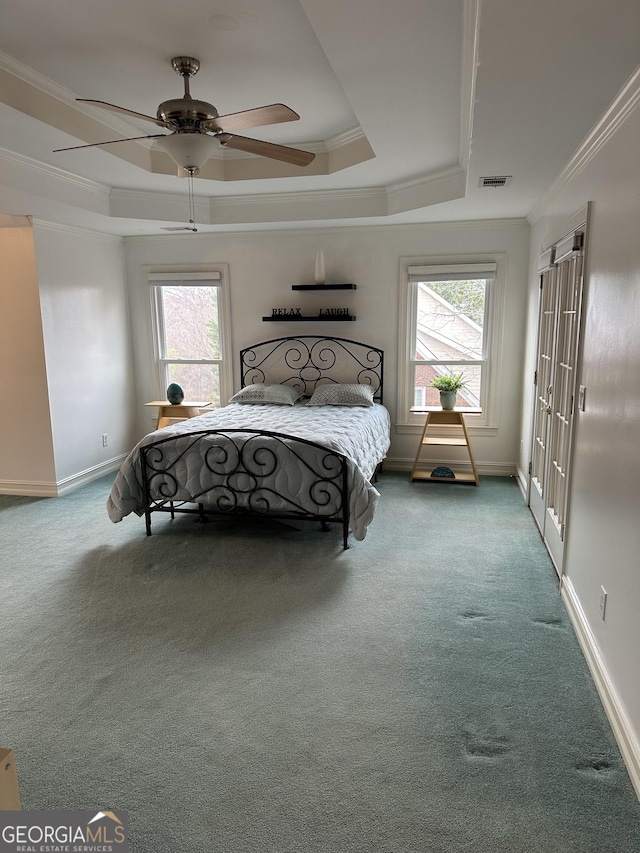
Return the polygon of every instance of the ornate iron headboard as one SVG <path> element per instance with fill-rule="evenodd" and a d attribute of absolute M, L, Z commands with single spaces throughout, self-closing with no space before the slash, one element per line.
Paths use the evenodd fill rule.
<path fill-rule="evenodd" d="M 317 385 L 332 383 L 349 383 L 366 384 L 373 388 L 375 402 L 383 403 L 383 370 L 384 354 L 382 350 L 360 342 L 334 337 L 305 335 L 271 339 L 240 350 L 241 387 L 255 383 L 287 384 L 301 391 L 306 396 L 311 396 Z"/>

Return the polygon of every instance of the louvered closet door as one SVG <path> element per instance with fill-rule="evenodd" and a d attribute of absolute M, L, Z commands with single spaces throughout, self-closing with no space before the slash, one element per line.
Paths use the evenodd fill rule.
<path fill-rule="evenodd" d="M 583 258 L 581 234 L 577 233 L 555 247 L 556 262 L 541 274 L 538 356 L 536 383 L 536 404 L 533 420 L 533 439 L 530 484 L 530 506 L 558 573 L 562 573 L 568 502 L 568 493 L 575 408 L 577 363 L 579 349 L 579 340 Z"/>

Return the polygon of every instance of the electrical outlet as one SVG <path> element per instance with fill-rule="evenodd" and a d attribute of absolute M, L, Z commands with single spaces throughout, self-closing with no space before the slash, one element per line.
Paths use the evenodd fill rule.
<path fill-rule="evenodd" d="M 108 445 L 108 435 L 109 434 L 106 433 L 102 434 L 102 445 L 103 447 L 107 447 Z"/>
<path fill-rule="evenodd" d="M 605 588 L 601 585 L 600 592 L 600 596 L 599 607 L 601 619 L 604 621 L 606 616 L 607 594 Z"/>

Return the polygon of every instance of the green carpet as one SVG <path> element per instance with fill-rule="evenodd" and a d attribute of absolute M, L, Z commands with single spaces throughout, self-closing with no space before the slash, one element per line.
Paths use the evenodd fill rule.
<path fill-rule="evenodd" d="M 559 596 L 555 574 L 514 480 L 483 477 L 481 487 L 408 482 L 407 474 L 383 473 L 378 485 L 382 497 L 367 539 L 342 552 L 340 532 L 296 531 L 276 523 L 156 518 L 150 540 L 136 516 L 112 526 L 104 510 L 111 477 L 58 499 L 0 498 L 0 600 L 2 604 L 0 666 L 0 745 L 15 749 L 24 809 L 123 809 L 129 811 L 131 850 L 137 853 L 496 853 L 639 853 L 640 808 Z"/>

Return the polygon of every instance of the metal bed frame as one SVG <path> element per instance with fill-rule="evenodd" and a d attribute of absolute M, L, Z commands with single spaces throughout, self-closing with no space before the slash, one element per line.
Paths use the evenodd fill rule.
<path fill-rule="evenodd" d="M 176 436 L 162 438 L 140 448 L 146 534 L 151 536 L 151 514 L 157 512 L 196 514 L 203 522 L 207 517 L 234 514 L 268 516 L 275 519 L 320 522 L 322 530 L 328 531 L 330 524 L 341 524 L 344 550 L 348 548 L 349 517 L 348 460 L 345 455 L 314 442 L 281 433 L 254 429 L 198 430 L 181 436 L 182 444 L 180 455 L 172 461 L 167 460 L 164 445 L 176 442 Z M 241 386 L 259 382 L 287 383 L 309 397 L 318 385 L 348 381 L 372 386 L 375 402 L 382 402 L 383 376 L 383 353 L 380 349 L 348 339 L 324 336 L 296 336 L 269 340 L 240 350 Z M 179 497 L 181 460 L 195 448 L 201 457 L 203 466 L 218 479 L 219 484 L 189 495 L 188 501 Z M 294 499 L 277 491 L 277 469 L 294 461 L 305 469 L 310 483 Z"/>

